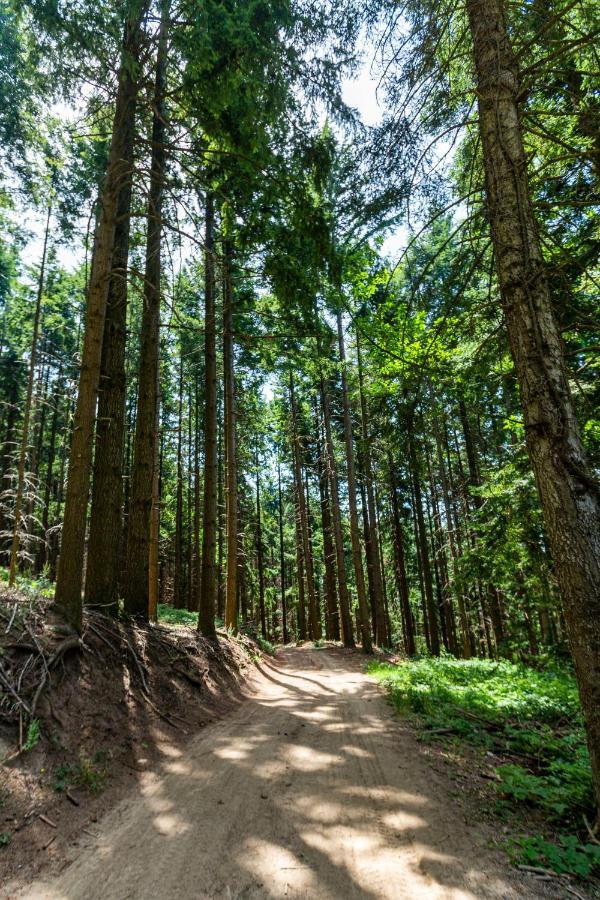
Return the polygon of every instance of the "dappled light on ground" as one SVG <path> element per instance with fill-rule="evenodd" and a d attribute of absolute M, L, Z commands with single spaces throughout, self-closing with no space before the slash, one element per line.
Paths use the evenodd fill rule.
<path fill-rule="evenodd" d="M 250 698 L 228 718 L 205 729 L 184 754 L 164 741 L 161 748 L 164 759 L 163 772 L 141 778 L 141 795 L 126 798 L 104 821 L 95 847 L 87 848 L 53 885 L 34 885 L 19 896 L 40 900 L 105 900 L 125 898 L 316 898 L 512 898 L 533 896 L 521 885 L 516 885 L 503 862 L 477 844 L 474 834 L 456 814 L 447 795 L 447 784 L 432 772 L 411 735 L 397 723 L 375 684 L 360 669 L 360 656 L 346 652 L 295 649 L 282 652 L 277 661 L 263 662 Z"/>

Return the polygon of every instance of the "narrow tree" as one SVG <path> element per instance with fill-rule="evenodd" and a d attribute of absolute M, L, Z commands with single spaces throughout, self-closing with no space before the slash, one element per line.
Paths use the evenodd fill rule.
<path fill-rule="evenodd" d="M 363 652 L 372 653 L 372 643 L 363 567 L 356 497 L 356 482 L 354 458 L 354 445 L 350 412 L 350 405 L 346 369 L 346 358 L 342 317 L 341 313 L 338 309 L 337 318 L 338 344 L 341 369 L 343 418 L 346 455 L 346 463 L 348 487 L 348 496 L 352 552 L 358 599 L 359 618 L 361 630 Z"/>

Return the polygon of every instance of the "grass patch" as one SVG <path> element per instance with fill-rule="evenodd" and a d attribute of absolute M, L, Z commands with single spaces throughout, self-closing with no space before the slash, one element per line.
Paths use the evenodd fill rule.
<path fill-rule="evenodd" d="M 198 619 L 198 613 L 183 609 L 178 609 L 166 604 L 158 604 L 157 612 L 159 623 L 177 626 L 197 627 Z"/>
<path fill-rule="evenodd" d="M 578 834 L 559 834 L 557 842 L 551 843 L 539 837 L 521 839 L 516 845 L 520 862 L 542 865 L 555 871 L 586 875 L 600 865 L 600 855 L 589 845 L 583 827 L 583 816 L 593 816 L 594 805 L 591 772 L 575 678 L 567 667 L 553 667 L 540 671 L 506 661 L 437 659 L 424 658 L 395 665 L 373 661 L 368 671 L 386 687 L 398 711 L 412 716 L 420 725 L 422 739 L 450 740 L 459 745 L 463 742 L 492 752 L 504 762 L 496 766 L 499 798 L 508 809 L 515 811 L 529 807 L 543 811 L 548 826 L 555 832 L 574 831 Z"/>

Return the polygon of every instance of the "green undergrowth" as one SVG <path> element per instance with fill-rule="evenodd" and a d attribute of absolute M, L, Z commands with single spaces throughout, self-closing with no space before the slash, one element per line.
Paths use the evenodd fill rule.
<path fill-rule="evenodd" d="M 186 609 L 178 609 L 166 604 L 158 604 L 157 610 L 159 623 L 170 625 L 193 627 L 197 627 L 198 619 L 198 613 L 190 611 Z"/>
<path fill-rule="evenodd" d="M 105 788 L 109 773 L 107 763 L 111 755 L 107 751 L 101 750 L 96 752 L 91 759 L 81 754 L 77 763 L 66 763 L 58 766 L 54 771 L 52 786 L 56 792 L 65 792 L 71 787 L 76 787 L 87 791 L 92 794 L 98 794 Z"/>
<path fill-rule="evenodd" d="M 42 573 L 37 577 L 33 577 L 27 574 L 17 573 L 15 588 L 30 598 L 42 597 L 50 599 L 54 596 L 54 584 Z M 8 587 L 9 577 L 9 571 L 7 567 L 0 566 L 0 582 L 4 587 Z"/>
<path fill-rule="evenodd" d="M 506 661 L 437 659 L 422 658 L 394 665 L 374 661 L 368 669 L 387 689 L 399 713 L 412 716 L 421 728 L 421 739 L 450 741 L 459 748 L 464 743 L 489 751 L 485 761 L 494 760 L 500 813 L 538 809 L 556 839 L 551 843 L 538 836 L 521 838 L 515 842 L 516 857 L 520 863 L 542 865 L 555 871 L 587 876 L 600 864 L 600 846 L 588 843 L 583 817 L 593 815 L 593 795 L 591 773 L 575 678 L 566 666 L 553 666 L 540 671 Z"/>

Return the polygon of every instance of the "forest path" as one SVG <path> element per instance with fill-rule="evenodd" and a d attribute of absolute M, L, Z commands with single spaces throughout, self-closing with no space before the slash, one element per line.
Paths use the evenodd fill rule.
<path fill-rule="evenodd" d="M 48 900 L 189 900 L 201 898 L 346 898 L 538 898 L 510 870 L 502 857 L 484 848 L 488 835 L 474 823 L 465 824 L 465 812 L 449 799 L 449 778 L 432 769 L 410 729 L 395 719 L 378 686 L 363 672 L 361 655 L 349 651 L 296 648 L 280 651 L 276 660 L 263 660 L 250 686 L 248 699 L 224 720 L 205 728 L 184 752 L 166 743 L 162 746 L 165 762 L 161 774 L 142 773 L 139 794 L 130 794 L 100 822 L 98 838 L 85 839 L 77 859 L 54 880 L 34 884 L 4 896 Z"/>

